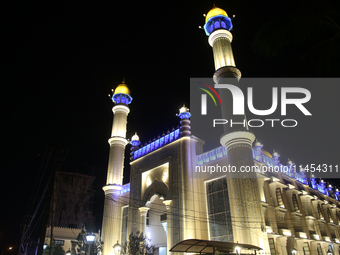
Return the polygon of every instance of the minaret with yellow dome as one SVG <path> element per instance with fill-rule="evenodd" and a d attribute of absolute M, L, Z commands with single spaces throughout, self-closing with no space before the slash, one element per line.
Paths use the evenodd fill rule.
<path fill-rule="evenodd" d="M 119 194 L 122 187 L 124 160 L 125 148 L 128 143 L 126 136 L 127 117 L 130 111 L 129 106 L 132 100 L 129 90 L 123 79 L 123 82 L 116 87 L 111 98 L 115 105 L 112 110 L 114 115 L 114 117 L 110 139 L 108 140 L 110 147 L 108 167 L 106 184 L 103 188 L 105 194 L 105 198 L 102 229 L 103 251 L 103 255 L 113 255 L 113 246 L 120 238 L 118 229 L 120 229 L 121 219 L 121 207 L 119 203 L 117 203 Z"/>
<path fill-rule="evenodd" d="M 215 69 L 214 80 L 217 84 L 221 78 L 228 77 L 235 77 L 239 79 L 241 75 L 240 71 L 236 67 L 231 45 L 233 37 L 230 31 L 233 26 L 231 20 L 223 9 L 215 7 L 209 11 L 206 16 L 204 28 L 207 36 L 209 36 L 209 43 L 213 49 L 214 60 L 215 64 Z"/>
<path fill-rule="evenodd" d="M 223 103 L 221 104 L 222 118 L 231 120 L 235 123 L 241 123 L 232 127 L 224 125 L 224 133 L 220 139 L 220 144 L 226 148 L 228 164 L 236 168 L 236 172 L 229 172 L 227 175 L 228 194 L 231 199 L 230 208 L 231 217 L 227 220 L 232 224 L 232 242 L 236 242 L 255 245 L 261 247 L 265 252 L 269 252 L 269 248 L 266 238 L 264 218 L 262 210 L 262 203 L 260 197 L 257 177 L 257 173 L 253 172 L 242 172 L 242 168 L 254 166 L 254 161 L 252 153 L 252 144 L 255 139 L 255 135 L 250 131 L 246 125 L 241 124 L 246 123 L 246 119 L 244 115 L 233 115 L 232 94 L 228 89 L 223 87 L 226 83 L 239 87 L 238 81 L 241 77 L 241 73 L 236 67 L 231 44 L 233 37 L 230 31 L 233 28 L 231 20 L 223 9 L 215 7 L 206 14 L 206 22 L 204 27 L 209 43 L 213 49 L 213 53 L 215 65 L 215 72 L 213 78 L 216 85 L 214 87 L 219 89 L 219 94 Z"/>

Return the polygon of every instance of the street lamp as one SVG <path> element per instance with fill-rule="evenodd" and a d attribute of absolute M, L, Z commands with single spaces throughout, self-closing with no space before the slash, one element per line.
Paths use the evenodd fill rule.
<path fill-rule="evenodd" d="M 48 246 L 46 242 L 45 243 L 44 241 L 43 247 L 44 251 Z"/>
<path fill-rule="evenodd" d="M 92 233 L 88 234 L 86 236 L 86 241 L 90 243 L 92 243 L 95 239 L 95 235 Z"/>
<path fill-rule="evenodd" d="M 293 247 L 292 251 L 292 255 L 296 255 L 297 253 L 297 251 L 295 247 Z"/>
<path fill-rule="evenodd" d="M 65 255 L 71 255 L 70 247 L 67 252 L 66 251 Z"/>
<path fill-rule="evenodd" d="M 121 246 L 118 242 L 118 239 L 117 242 L 113 247 L 115 254 L 116 255 L 120 255 L 121 251 Z"/>
<path fill-rule="evenodd" d="M 4 248 L 6 249 L 3 249 L 1 255 L 3 255 L 5 250 L 12 250 L 14 248 L 12 247 L 8 247 L 8 249 Z"/>
<path fill-rule="evenodd" d="M 89 244 L 88 251 L 89 249 L 88 255 L 91 255 L 91 245 L 94 241 L 95 239 L 95 235 L 92 233 L 90 233 L 86 235 L 86 240 L 88 244 L 89 242 Z"/>

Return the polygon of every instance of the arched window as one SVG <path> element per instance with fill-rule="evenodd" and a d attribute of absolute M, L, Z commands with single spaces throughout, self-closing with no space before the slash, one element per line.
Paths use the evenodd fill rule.
<path fill-rule="evenodd" d="M 333 219 L 330 209 L 331 208 L 327 208 L 327 209 L 329 220 L 332 224 L 334 222 Z"/>
<path fill-rule="evenodd" d="M 284 203 L 283 202 L 281 190 L 280 188 L 276 188 L 276 194 L 278 205 L 279 206 L 284 207 Z"/>
<path fill-rule="evenodd" d="M 128 206 L 126 206 L 122 208 L 122 217 L 121 222 L 122 220 L 121 227 L 122 225 L 121 232 L 121 239 L 124 244 L 127 240 L 128 221 Z"/>
<path fill-rule="evenodd" d="M 268 238 L 269 245 L 270 249 L 270 254 L 272 255 L 276 255 L 275 245 L 274 240 L 273 238 Z"/>
<path fill-rule="evenodd" d="M 319 203 L 317 206 L 317 207 L 319 215 L 319 218 L 323 220 L 324 220 L 324 216 L 323 211 Z"/>
<path fill-rule="evenodd" d="M 310 255 L 310 251 L 308 242 L 304 242 L 303 245 L 303 247 L 304 255 Z"/>
<path fill-rule="evenodd" d="M 296 194 L 293 194 L 292 197 L 294 209 L 294 211 L 299 212 L 300 212 L 298 203 L 297 199 Z"/>
<path fill-rule="evenodd" d="M 217 20 L 214 24 L 215 29 L 220 28 L 220 22 L 218 21 Z"/>
<path fill-rule="evenodd" d="M 149 226 L 150 224 L 149 212 L 150 210 L 147 211 L 146 220 L 146 225 Z"/>
<path fill-rule="evenodd" d="M 317 246 L 317 251 L 318 255 L 323 255 L 322 249 L 320 243 L 318 243 Z"/>
<path fill-rule="evenodd" d="M 227 24 L 223 21 L 222 20 L 221 25 L 223 28 L 227 28 L 226 25 Z"/>

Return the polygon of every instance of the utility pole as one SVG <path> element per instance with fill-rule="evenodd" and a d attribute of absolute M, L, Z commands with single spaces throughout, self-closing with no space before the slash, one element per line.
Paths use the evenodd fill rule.
<path fill-rule="evenodd" d="M 53 185 L 52 190 L 52 203 L 51 208 L 52 206 L 51 221 L 51 227 L 50 242 L 50 246 L 49 255 L 53 255 L 53 237 L 54 237 L 53 235 L 55 214 L 55 187 L 56 179 L 55 177 L 57 173 L 57 171 L 55 171 L 54 174 L 54 180 L 52 184 Z"/>
<path fill-rule="evenodd" d="M 51 206 L 52 204 L 52 211 L 51 232 L 50 255 L 52 255 L 53 245 L 53 237 L 54 215 L 55 204 L 53 201 L 54 199 L 55 187 L 55 183 L 56 173 L 59 169 L 64 160 L 64 159 L 66 155 L 69 150 L 67 149 L 60 149 L 56 150 L 55 148 L 51 148 L 49 152 L 53 157 L 54 155 L 54 159 L 51 171 L 51 175 L 48 184 L 49 185 L 47 195 L 45 201 L 45 205 L 40 233 L 39 238 L 38 250 L 37 255 L 42 255 L 43 253 L 43 246 L 45 238 L 48 221 L 50 214 Z"/>

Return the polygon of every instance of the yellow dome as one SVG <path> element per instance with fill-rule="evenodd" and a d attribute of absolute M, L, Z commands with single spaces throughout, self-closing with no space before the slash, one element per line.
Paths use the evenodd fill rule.
<path fill-rule="evenodd" d="M 130 95 L 130 92 L 126 84 L 125 83 L 124 79 L 123 82 L 117 86 L 117 87 L 114 92 L 114 94 L 120 94 L 118 93 L 126 94 Z"/>
<path fill-rule="evenodd" d="M 185 107 L 185 105 L 183 105 L 183 107 L 179 109 L 180 113 L 187 112 L 189 112 L 189 108 Z"/>
<path fill-rule="evenodd" d="M 263 149 L 262 148 L 262 153 L 267 156 L 267 157 L 272 158 L 272 155 L 267 151 Z"/>
<path fill-rule="evenodd" d="M 132 136 L 131 140 L 134 141 L 139 141 L 139 137 L 136 132 L 135 135 Z"/>
<path fill-rule="evenodd" d="M 205 22 L 207 23 L 208 20 L 212 17 L 219 15 L 223 15 L 227 17 L 228 17 L 227 13 L 222 9 L 217 7 L 214 7 L 214 8 L 210 10 L 206 16 Z"/>

